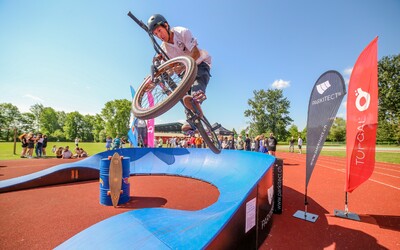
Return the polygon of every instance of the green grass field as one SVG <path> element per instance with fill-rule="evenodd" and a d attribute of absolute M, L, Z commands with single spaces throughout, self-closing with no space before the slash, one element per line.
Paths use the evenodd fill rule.
<path fill-rule="evenodd" d="M 400 147 L 396 146 L 378 146 L 376 154 L 376 161 L 380 162 L 384 162 L 400 164 Z M 21 145 L 18 141 L 16 147 L 16 155 L 13 154 L 14 148 L 13 143 L 9 142 L 0 142 L 0 160 L 20 159 Z M 344 146 L 324 146 L 321 155 L 327 156 L 346 157 L 345 148 Z M 96 154 L 105 150 L 105 143 L 90 143 L 80 142 L 79 146 L 86 150 L 89 156 Z M 49 142 L 47 148 L 47 156 L 52 157 L 56 156 L 51 152 L 53 145 L 65 147 L 65 146 L 69 146 L 73 150 L 75 146 L 73 142 Z M 288 146 L 281 145 L 283 146 L 278 146 L 278 151 L 288 151 Z M 305 153 L 307 149 L 303 148 L 303 153 Z M 297 146 L 295 146 L 295 150 L 297 153 Z"/>
<path fill-rule="evenodd" d="M 14 144 L 10 142 L 1 142 L 0 145 L 0 160 L 20 159 L 20 154 L 22 150 L 21 145 L 21 143 L 17 142 L 16 147 L 16 155 L 13 154 L 14 150 Z M 90 143 L 80 142 L 79 147 L 83 148 L 89 155 L 90 156 L 106 150 L 105 145 L 105 143 Z M 74 142 L 49 142 L 46 149 L 47 155 L 49 157 L 55 157 L 55 154 L 51 152 L 54 144 L 57 148 L 61 146 L 62 147 L 64 147 L 69 146 L 71 151 L 73 152 L 75 147 L 75 146 Z M 35 156 L 35 153 L 33 153 L 33 156 Z"/>
<path fill-rule="evenodd" d="M 377 146 L 375 155 L 377 163 L 378 162 L 386 162 L 391 163 L 400 164 L 400 147 L 396 146 Z M 332 156 L 345 158 L 346 154 L 345 145 L 339 146 L 332 146 L 328 145 L 328 146 L 325 145 L 320 154 L 320 155 L 327 156 Z M 278 146 L 278 151 L 287 151 L 288 153 L 288 146 Z M 295 145 L 295 149 L 294 147 L 295 152 L 298 152 L 297 145 Z M 303 153 L 307 152 L 306 151 L 306 147 L 303 147 Z"/>

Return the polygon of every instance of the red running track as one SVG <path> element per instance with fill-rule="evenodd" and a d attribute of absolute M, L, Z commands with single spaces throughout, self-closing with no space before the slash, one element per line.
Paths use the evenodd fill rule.
<path fill-rule="evenodd" d="M 308 187 L 308 211 L 320 216 L 315 223 L 308 222 L 292 217 L 297 210 L 304 210 L 305 166 L 305 154 L 277 152 L 277 157 L 284 158 L 284 170 L 283 211 L 282 215 L 274 215 L 272 228 L 270 234 L 259 249 L 400 249 L 400 165 L 384 163 L 376 163 L 375 170 L 370 179 L 349 195 L 349 210 L 361 216 L 361 222 L 352 221 L 333 216 L 334 209 L 344 210 L 344 181 L 345 159 L 321 156 L 316 165 Z M 161 207 L 191 210 L 196 210 L 210 205 L 218 199 L 219 192 L 215 187 L 203 182 L 186 178 L 159 176 L 137 176 L 130 179 L 132 200 L 124 206 L 116 208 L 99 205 L 99 190 L 97 181 L 84 182 L 75 184 L 53 186 L 0 194 L 0 235 L 0 249 L 51 249 L 86 228 L 109 217 L 129 210 L 150 207 Z M 25 160 L 0 161 L 0 180 L 6 179 L 34 172 L 60 163 L 61 159 L 23 159 Z"/>

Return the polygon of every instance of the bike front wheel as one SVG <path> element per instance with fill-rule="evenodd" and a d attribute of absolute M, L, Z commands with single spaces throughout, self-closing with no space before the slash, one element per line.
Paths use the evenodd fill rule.
<path fill-rule="evenodd" d="M 201 118 L 197 118 L 195 121 L 195 125 L 197 128 L 204 141 L 207 145 L 215 154 L 219 154 L 221 151 L 221 145 L 218 139 L 218 137 L 214 131 L 211 125 L 205 117 L 204 116 Z"/>
<path fill-rule="evenodd" d="M 160 66 L 155 73 L 153 81 L 149 75 L 140 86 L 136 93 L 132 103 L 132 112 L 137 118 L 145 120 L 153 118 L 161 115 L 172 108 L 189 91 L 197 75 L 197 65 L 193 58 L 186 56 L 180 56 L 167 61 Z"/>

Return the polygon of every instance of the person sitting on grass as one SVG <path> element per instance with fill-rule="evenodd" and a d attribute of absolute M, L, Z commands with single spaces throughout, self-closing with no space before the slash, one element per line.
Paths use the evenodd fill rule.
<path fill-rule="evenodd" d="M 81 156 L 81 152 L 79 147 L 76 147 L 74 151 L 73 159 L 74 158 L 80 158 Z"/>
<path fill-rule="evenodd" d="M 63 147 L 59 147 L 55 152 L 56 156 L 56 158 L 62 158 L 62 154 L 64 149 Z"/>
<path fill-rule="evenodd" d="M 82 148 L 80 148 L 80 156 L 81 158 L 88 157 L 88 155 L 86 151 Z"/>
<path fill-rule="evenodd" d="M 66 146 L 62 153 L 62 158 L 65 159 L 69 159 L 73 158 L 72 152 L 69 150 L 69 146 Z"/>

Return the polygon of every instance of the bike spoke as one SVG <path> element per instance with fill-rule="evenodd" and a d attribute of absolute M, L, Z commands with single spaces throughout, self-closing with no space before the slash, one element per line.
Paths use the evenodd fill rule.
<path fill-rule="evenodd" d="M 151 87 L 146 91 L 144 91 L 139 100 L 142 109 L 148 109 L 163 102 L 177 87 L 181 81 L 184 76 L 184 69 L 187 67 L 182 63 L 178 62 L 173 64 L 168 68 L 163 71 L 158 71 L 153 80 L 156 83 L 151 83 Z"/>

